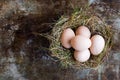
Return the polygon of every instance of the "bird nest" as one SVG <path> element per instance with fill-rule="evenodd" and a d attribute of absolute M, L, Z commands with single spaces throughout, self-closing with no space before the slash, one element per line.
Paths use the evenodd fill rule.
<path fill-rule="evenodd" d="M 90 68 L 96 67 L 100 64 L 103 63 L 105 58 L 107 57 L 112 45 L 112 43 L 113 39 L 112 41 L 113 34 L 112 27 L 109 25 L 105 23 L 105 21 L 97 16 L 96 15 L 94 11 L 89 7 L 84 7 L 86 8 L 82 8 L 74 12 L 71 16 L 67 17 L 63 16 L 59 19 L 52 31 L 51 38 L 52 36 L 51 40 L 52 42 L 50 46 L 50 50 L 52 51 L 52 56 L 54 56 L 58 58 L 59 58 L 60 62 L 61 62 L 62 66 L 67 67 L 69 66 L 82 68 L 83 66 L 83 68 L 92 67 Z M 99 34 L 104 37 L 106 43 L 105 44 L 104 51 L 103 49 L 102 53 L 97 56 L 95 56 L 91 55 L 90 59 L 86 62 L 82 63 L 76 61 L 73 56 L 74 50 L 73 48 L 69 49 L 64 48 L 61 44 L 60 39 L 62 31 L 67 28 L 73 28 L 71 29 L 75 30 L 80 26 L 85 26 L 89 28 L 91 32 L 92 35 Z"/>

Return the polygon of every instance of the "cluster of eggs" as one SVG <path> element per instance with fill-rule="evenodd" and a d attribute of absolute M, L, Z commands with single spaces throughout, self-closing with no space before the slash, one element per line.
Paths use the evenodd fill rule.
<path fill-rule="evenodd" d="M 75 30 L 75 34 L 74 31 L 70 28 L 68 28 L 63 31 L 61 37 L 61 41 L 62 45 L 66 48 L 72 48 L 70 47 L 74 48 L 75 52 L 74 50 L 74 57 L 77 61 L 81 62 L 85 62 L 86 61 L 90 58 L 90 54 L 95 55 L 99 55 L 103 50 L 105 45 L 105 41 L 103 37 L 100 35 L 93 35 L 91 38 L 91 33 L 89 29 L 85 26 L 81 26 L 79 27 L 78 27 L 76 31 Z"/>

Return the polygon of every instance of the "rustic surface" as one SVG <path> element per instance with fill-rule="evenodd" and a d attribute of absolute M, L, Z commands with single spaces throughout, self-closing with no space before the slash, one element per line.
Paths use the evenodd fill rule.
<path fill-rule="evenodd" d="M 96 12 L 99 16 L 104 18 L 109 25 L 110 23 L 113 27 L 115 32 L 114 39 L 114 45 L 108 56 L 105 60 L 105 62 L 96 68 L 93 69 L 89 68 L 88 69 L 62 68 L 59 64 L 57 57 L 55 62 L 51 56 L 50 58 L 51 53 L 44 48 L 49 48 L 50 41 L 48 40 L 44 37 L 39 35 L 35 35 L 34 33 L 44 33 L 49 32 L 52 28 L 55 22 L 59 17 L 65 13 L 67 15 L 71 13 L 73 7 L 79 6 L 79 4 L 83 4 L 84 2 L 79 1 L 75 0 L 75 1 L 71 3 L 73 4 L 71 8 L 71 6 L 69 0 L 57 0 L 59 1 L 53 0 L 4 0 L 0 0 L 0 80 L 120 80 L 120 27 L 120 9 L 119 4 L 120 6 L 120 0 L 102 0 L 105 2 L 98 2 L 91 6 L 96 10 Z"/>

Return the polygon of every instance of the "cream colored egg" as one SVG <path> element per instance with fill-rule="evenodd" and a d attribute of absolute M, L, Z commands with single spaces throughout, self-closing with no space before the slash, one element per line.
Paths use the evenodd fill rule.
<path fill-rule="evenodd" d="M 71 46 L 70 42 L 73 37 L 75 37 L 75 34 L 71 28 L 69 28 L 65 29 L 62 33 L 61 37 L 61 41 L 62 45 L 66 48 L 70 48 Z"/>
<path fill-rule="evenodd" d="M 86 27 L 85 26 L 81 26 L 79 27 L 78 27 L 76 31 L 76 35 L 82 35 L 86 37 L 90 38 L 91 34 L 90 30 Z"/>
<path fill-rule="evenodd" d="M 74 49 L 78 51 L 82 51 L 87 49 L 90 48 L 91 44 L 91 40 L 89 38 L 79 35 L 75 36 L 71 41 L 71 44 Z"/>
<path fill-rule="evenodd" d="M 90 50 L 93 55 L 99 55 L 103 50 L 105 45 L 105 41 L 103 37 L 99 35 L 95 35 L 91 38 L 92 46 L 91 44 Z"/>
<path fill-rule="evenodd" d="M 83 51 L 75 51 L 74 53 L 74 57 L 77 61 L 82 62 L 86 62 L 90 57 L 90 51 L 87 49 Z"/>

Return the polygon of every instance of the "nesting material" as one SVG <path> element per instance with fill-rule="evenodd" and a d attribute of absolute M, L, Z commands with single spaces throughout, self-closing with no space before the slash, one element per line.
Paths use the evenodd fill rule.
<path fill-rule="evenodd" d="M 74 12 L 70 17 L 64 17 L 64 16 L 60 18 L 60 19 L 56 24 L 52 31 L 51 38 L 52 44 L 51 42 L 50 49 L 52 52 L 52 56 L 59 58 L 60 62 L 61 62 L 62 66 L 67 67 L 69 66 L 82 68 L 91 67 L 95 67 L 102 63 L 106 57 L 107 57 L 109 52 L 112 45 L 112 41 L 113 33 L 112 28 L 109 24 L 108 26 L 103 19 L 98 17 L 99 16 L 96 16 L 94 11 L 89 7 L 84 7 L 79 10 Z M 73 48 L 67 49 L 64 47 L 62 45 L 60 40 L 62 32 L 66 29 L 69 28 L 73 29 L 75 31 L 77 30 L 79 26 L 85 26 L 90 30 L 91 34 L 89 34 L 89 32 L 87 33 L 92 36 L 95 35 L 100 35 L 104 38 L 106 43 L 105 42 L 105 46 L 103 50 L 100 54 L 96 56 L 90 55 L 90 59 L 86 62 L 82 63 L 75 60 L 74 57 L 76 55 L 72 54 L 74 53 L 74 49 Z M 77 31 L 76 34 L 78 34 Z M 87 37 L 89 37 L 88 35 Z"/>

